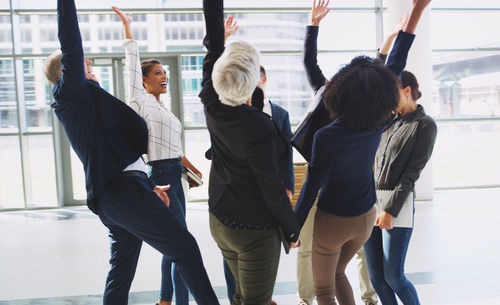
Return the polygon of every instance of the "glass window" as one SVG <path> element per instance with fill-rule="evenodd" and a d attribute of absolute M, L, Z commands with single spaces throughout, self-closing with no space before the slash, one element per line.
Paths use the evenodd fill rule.
<path fill-rule="evenodd" d="M 44 62 L 41 58 L 36 60 L 23 60 L 24 95 L 26 114 L 26 123 L 30 131 L 51 129 L 51 113 L 50 106 L 51 102 L 47 94 L 49 90 L 49 85 L 43 73 L 44 66 Z"/>
<path fill-rule="evenodd" d="M 438 117 L 452 118 L 455 117 L 487 117 L 500 116 L 500 65 L 500 51 L 495 52 L 433 52 L 433 76 L 434 80 L 433 89 L 433 95 L 431 113 Z"/>
<path fill-rule="evenodd" d="M 0 139 L 0 209 L 13 208 L 24 208 L 24 201 L 21 162 L 21 157 L 19 145 L 19 138 L 16 136 L 2 136 Z"/>
<path fill-rule="evenodd" d="M 199 169 L 203 176 L 204 185 L 198 187 L 189 189 L 187 196 L 188 200 L 202 199 L 205 200 L 208 198 L 208 181 L 211 161 L 207 160 L 205 157 L 205 153 L 211 146 L 208 130 L 204 129 L 205 130 L 185 130 L 185 155 L 195 167 Z"/>
<path fill-rule="evenodd" d="M 123 7 L 146 8 L 200 8 L 201 4 L 197 1 L 175 0 L 161 0 L 163 1 L 151 0 L 138 1 L 132 0 L 122 0 L 119 4 Z M 264 7 L 269 6 L 269 0 L 255 0 L 250 2 L 243 0 L 229 0 L 224 2 L 226 7 Z M 107 9 L 116 2 L 112 0 L 87 0 L 77 4 L 79 9 L 100 8 Z M 374 7 L 374 0 L 336 0 L 333 6 L 336 7 Z M 14 2 L 15 3 L 15 8 L 26 9 L 32 9 L 47 8 L 47 1 L 19 0 Z M 273 7 L 305 7 L 307 8 L 311 6 L 311 0 L 297 0 L 293 1 L 285 0 L 277 0 L 273 2 Z"/>
<path fill-rule="evenodd" d="M 12 40 L 11 25 L 10 16 L 8 15 L 0 15 L 0 54 L 12 54 Z"/>
<path fill-rule="evenodd" d="M 15 87 L 15 80 L 13 62 L 12 60 L 0 59 L 0 131 L 8 131 L 13 132 L 17 131 L 18 127 L 17 111 L 16 100 L 17 102 Z"/>
<path fill-rule="evenodd" d="M 500 42 L 497 38 L 497 29 L 500 28 L 500 11 L 489 11 L 433 11 L 431 15 L 432 37 L 432 49 L 482 48 L 500 47 Z"/>
<path fill-rule="evenodd" d="M 500 185 L 500 162 L 497 161 L 500 154 L 500 142 L 493 139 L 500 139 L 500 121 L 466 121 L 464 122 L 438 122 L 438 135 L 433 154 L 433 173 L 434 187 L 453 187 L 487 185 Z"/>
<path fill-rule="evenodd" d="M 31 201 L 27 203 L 29 207 L 45 206 L 57 206 L 57 194 L 55 168 L 55 164 L 53 142 L 52 135 L 27 136 L 28 148 L 28 160 L 26 160 L 27 166 L 25 170 L 30 179 L 30 187 Z"/>
<path fill-rule="evenodd" d="M 87 200 L 87 194 L 85 186 L 86 185 L 85 176 L 82 163 L 72 148 L 71 149 L 71 169 L 72 179 L 73 199 L 78 200 Z"/>
<path fill-rule="evenodd" d="M 493 0 L 474 0 L 473 2 L 469 0 L 441 0 L 432 2 L 432 7 L 437 8 L 472 8 L 470 7 L 477 8 L 500 8 L 500 2 Z"/>

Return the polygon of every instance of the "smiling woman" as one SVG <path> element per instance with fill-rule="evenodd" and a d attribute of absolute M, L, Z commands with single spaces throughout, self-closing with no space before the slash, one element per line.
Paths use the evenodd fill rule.
<path fill-rule="evenodd" d="M 187 167 L 201 178 L 202 174 L 197 168 L 193 166 L 183 154 L 181 136 L 183 127 L 180 121 L 160 100 L 161 95 L 167 93 L 168 78 L 167 73 L 161 62 L 155 59 L 140 61 L 137 43 L 134 41 L 130 27 L 132 15 L 126 15 L 117 8 L 112 7 L 122 21 L 125 35 L 125 40 L 123 45 L 125 49 L 125 67 L 129 74 L 129 94 L 128 103 L 146 122 L 149 134 L 147 159 L 151 169 L 151 179 L 161 185 L 171 185 L 167 193 L 170 199 L 170 210 L 181 224 L 186 228 L 185 213 L 185 196 L 181 182 L 183 166 Z M 187 305 L 189 300 L 187 289 L 174 264 L 169 258 L 163 256 L 162 265 L 162 274 L 161 291 L 158 304 L 170 304 L 175 291 L 176 304 Z"/>

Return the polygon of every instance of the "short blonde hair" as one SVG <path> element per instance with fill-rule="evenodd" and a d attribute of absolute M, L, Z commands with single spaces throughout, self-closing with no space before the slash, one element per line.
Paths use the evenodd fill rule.
<path fill-rule="evenodd" d="M 60 49 L 58 49 L 48 56 L 45 62 L 44 71 L 44 73 L 48 81 L 53 85 L 57 83 L 61 78 L 62 72 L 62 65 L 61 63 L 62 53 Z"/>
<path fill-rule="evenodd" d="M 232 106 L 238 106 L 246 102 L 251 96 L 260 78 L 260 74 L 259 53 L 248 43 L 241 41 L 237 41 L 228 45 L 223 53 L 216 62 L 213 69 L 212 76 L 213 85 L 222 103 Z"/>

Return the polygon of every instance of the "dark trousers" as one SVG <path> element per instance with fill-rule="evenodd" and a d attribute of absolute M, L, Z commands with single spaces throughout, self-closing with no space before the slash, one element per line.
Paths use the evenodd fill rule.
<path fill-rule="evenodd" d="M 270 304 L 276 278 L 280 255 L 280 248 L 281 244 L 277 230 L 236 230 L 228 227 L 223 224 L 210 212 L 210 227 L 212 235 L 219 247 L 234 277 L 236 284 L 236 290 L 231 305 L 268 305 Z"/>
<path fill-rule="evenodd" d="M 206 273 L 198 246 L 194 238 L 177 219 L 168 208 L 153 191 L 143 178 L 122 176 L 115 179 L 97 198 L 98 214 L 103 224 L 108 228 L 111 247 L 110 270 L 107 277 L 103 305 L 123 305 L 128 303 L 128 294 L 135 272 L 142 242 L 144 241 L 176 263 L 179 272 L 198 304 L 219 304 Z"/>
<path fill-rule="evenodd" d="M 231 304 L 234 297 L 235 292 L 236 288 L 235 280 L 227 263 L 225 259 L 223 259 L 223 264 L 225 280 L 226 282 L 227 296 L 230 303 Z"/>
<path fill-rule="evenodd" d="M 182 171 L 182 165 L 179 159 L 166 159 L 152 162 L 151 167 L 151 178 L 157 185 L 170 185 L 170 189 L 167 191 L 170 201 L 169 209 L 183 226 L 187 228 L 185 217 L 186 217 L 185 211 L 186 209 L 184 192 L 181 181 Z M 176 305 L 189 305 L 189 296 L 187 288 L 180 275 L 175 264 L 167 256 L 163 256 L 161 269 L 162 275 L 160 295 L 160 299 L 164 301 L 172 301 L 174 292 L 175 292 L 175 301 Z"/>

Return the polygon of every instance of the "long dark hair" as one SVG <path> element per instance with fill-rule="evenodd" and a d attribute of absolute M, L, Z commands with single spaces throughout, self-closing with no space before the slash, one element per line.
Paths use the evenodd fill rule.
<path fill-rule="evenodd" d="M 402 72 L 401 77 L 401 86 L 403 89 L 409 86 L 411 87 L 412 91 L 411 90 L 412 98 L 415 102 L 416 101 L 421 98 L 422 94 L 420 90 L 419 89 L 419 85 L 417 80 L 414 74 L 406 70 Z"/>

